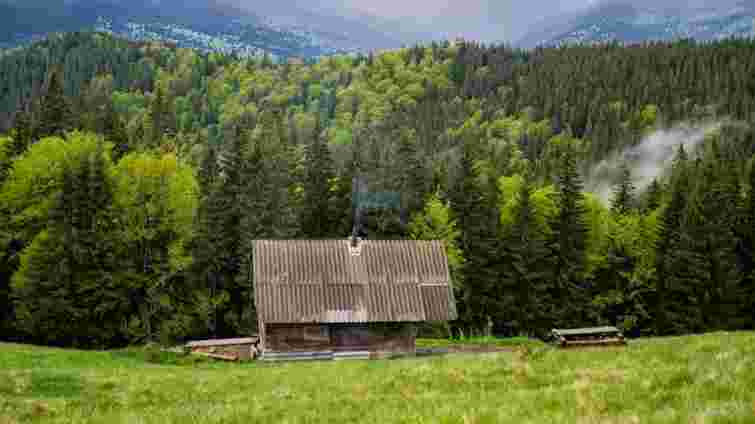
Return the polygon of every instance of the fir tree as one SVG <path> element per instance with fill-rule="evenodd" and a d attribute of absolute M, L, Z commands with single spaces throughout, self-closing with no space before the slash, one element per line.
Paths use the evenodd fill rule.
<path fill-rule="evenodd" d="M 551 295 L 558 304 L 551 305 L 555 308 L 553 316 L 558 320 L 559 325 L 573 326 L 585 321 L 585 310 L 587 289 L 585 275 L 587 227 L 584 220 L 585 210 L 582 189 L 582 180 L 577 171 L 576 156 L 573 147 L 568 147 L 562 157 L 560 173 L 558 181 L 559 198 L 559 210 L 551 226 L 552 234 L 548 242 L 551 254 L 554 287 Z"/>
<path fill-rule="evenodd" d="M 653 315 L 655 320 L 655 334 L 668 334 L 672 332 L 671 323 L 673 318 L 670 310 L 672 301 L 668 293 L 673 284 L 674 275 L 681 267 L 679 258 L 682 253 L 680 250 L 683 244 L 683 230 L 682 225 L 686 208 L 687 208 L 689 184 L 687 172 L 687 156 L 683 146 L 680 146 L 673 166 L 674 176 L 671 187 L 671 200 L 665 207 L 660 222 L 656 247 L 656 271 Z"/>
<path fill-rule="evenodd" d="M 746 321 L 743 326 L 744 328 L 755 329 L 755 156 L 750 161 L 747 182 L 747 195 L 740 200 L 739 215 L 739 219 L 737 223 L 737 233 L 739 240 L 737 252 L 738 251 L 739 260 L 742 265 L 741 274 L 741 286 L 743 293 L 743 311 L 742 315 Z"/>
<path fill-rule="evenodd" d="M 101 144 L 95 152 L 83 155 L 82 160 L 68 167 L 64 172 L 62 189 L 50 211 L 48 229 L 37 237 L 23 259 L 22 269 L 16 274 L 15 291 L 17 317 L 23 328 L 34 340 L 47 343 L 86 347 L 116 345 L 125 341 L 121 326 L 127 316 L 128 294 L 117 274 L 116 234 L 112 214 L 112 187 L 109 180 L 106 161 Z"/>
<path fill-rule="evenodd" d="M 643 197 L 644 202 L 644 207 L 643 209 L 645 213 L 649 213 L 655 210 L 660 207 L 663 194 L 663 189 L 657 178 L 655 177 L 648 187 Z"/>
<path fill-rule="evenodd" d="M 496 297 L 497 274 L 500 264 L 498 260 L 499 246 L 497 218 L 495 212 L 488 209 L 488 202 L 479 186 L 473 166 L 473 140 L 466 140 L 463 145 L 458 186 L 452 197 L 452 207 L 462 230 L 461 235 L 461 246 L 465 260 L 461 273 L 463 283 L 461 291 L 462 306 L 459 315 L 467 324 L 479 329 L 484 329 L 497 314 L 499 301 Z"/>
<path fill-rule="evenodd" d="M 333 225 L 334 217 L 332 193 L 330 185 L 334 175 L 332 161 L 327 143 L 322 136 L 318 118 L 317 117 L 311 141 L 306 147 L 304 190 L 302 228 L 307 237 L 317 239 L 333 236 Z"/>
<path fill-rule="evenodd" d="M 614 191 L 614 195 L 611 204 L 611 209 L 613 213 L 620 215 L 625 214 L 632 210 L 634 206 L 634 192 L 635 188 L 632 179 L 631 171 L 628 164 L 626 163 L 621 166 L 621 175 L 617 185 Z"/>
<path fill-rule="evenodd" d="M 10 156 L 17 156 L 23 153 L 32 142 L 35 134 L 35 129 L 29 112 L 21 108 L 16 114 L 14 126 L 11 132 L 13 143 L 9 153 Z"/>
<path fill-rule="evenodd" d="M 509 234 L 504 238 L 502 260 L 504 265 L 498 297 L 501 301 L 502 315 L 510 317 L 511 325 L 520 332 L 544 336 L 551 326 L 547 307 L 555 300 L 549 298 L 548 281 L 548 250 L 545 244 L 545 239 L 536 226 L 534 208 L 531 201 L 532 188 L 529 176 L 525 176 L 518 194 L 519 203 L 514 223 Z"/>
<path fill-rule="evenodd" d="M 33 140 L 37 140 L 45 136 L 63 136 L 66 131 L 72 129 L 74 121 L 70 103 L 65 95 L 60 73 L 59 71 L 51 72 L 47 91 L 41 101 L 38 121 L 34 131 Z"/>

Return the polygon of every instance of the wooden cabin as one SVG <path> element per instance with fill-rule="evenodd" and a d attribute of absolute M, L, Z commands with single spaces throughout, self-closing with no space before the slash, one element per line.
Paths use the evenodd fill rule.
<path fill-rule="evenodd" d="M 264 359 L 284 355 L 291 357 L 367 356 L 373 357 L 396 353 L 411 354 L 415 352 L 416 326 L 420 323 L 456 319 L 456 312 L 446 254 L 440 241 L 378 240 L 345 239 L 341 240 L 259 240 L 254 243 L 254 287 L 260 339 L 258 347 Z"/>

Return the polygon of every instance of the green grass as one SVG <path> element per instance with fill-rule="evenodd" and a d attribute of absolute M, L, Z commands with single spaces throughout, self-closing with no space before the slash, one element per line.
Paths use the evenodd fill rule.
<path fill-rule="evenodd" d="M 622 348 L 562 351 L 544 347 L 516 353 L 468 354 L 397 360 L 372 361 L 227 364 L 166 354 L 155 354 L 137 349 L 109 352 L 83 352 L 0 343 L 0 424 L 45 422 L 66 423 L 403 423 L 755 423 L 755 333 L 718 333 L 699 336 L 637 340 Z"/>
<path fill-rule="evenodd" d="M 521 346 L 536 347 L 541 347 L 545 346 L 543 342 L 535 339 L 531 339 L 524 337 L 501 338 L 491 337 L 468 337 L 458 338 L 439 339 L 417 339 L 417 347 L 437 348 L 463 346 L 484 346 L 507 347 L 517 347 Z"/>

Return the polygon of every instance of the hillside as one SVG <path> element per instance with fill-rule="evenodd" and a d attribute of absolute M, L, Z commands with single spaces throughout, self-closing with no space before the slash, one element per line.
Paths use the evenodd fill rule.
<path fill-rule="evenodd" d="M 699 336 L 637 340 L 624 349 L 581 351 L 536 350 L 526 357 L 520 354 L 456 355 L 428 359 L 272 364 L 224 364 L 188 361 L 166 354 L 149 354 L 136 349 L 105 352 L 85 352 L 0 344 L 0 420 L 4 423 L 106 423 L 136 421 L 147 423 L 203 422 L 208 423 L 288 422 L 293 423 L 409 422 L 424 423 L 564 423 L 587 422 L 652 423 L 746 423 L 755 415 L 755 361 L 755 336 L 751 333 L 717 333 Z"/>
<path fill-rule="evenodd" d="M 287 11 L 295 19 L 290 22 L 233 5 L 231 1 L 201 0 L 182 1 L 168 0 L 157 1 L 143 0 L 125 2 L 117 0 L 37 1 L 17 2 L 13 0 L 0 0 L 0 47 L 13 47 L 42 39 L 50 33 L 93 30 L 108 32 L 137 41 L 158 41 L 171 42 L 183 47 L 242 55 L 255 55 L 270 54 L 277 57 L 310 57 L 328 54 L 364 51 L 377 46 L 396 47 L 399 43 L 379 31 L 357 26 L 343 19 L 322 17 L 310 13 Z M 330 26 L 323 25 L 329 18 Z"/>
<path fill-rule="evenodd" d="M 713 3 L 705 2 L 650 1 L 630 2 L 615 0 L 599 2 L 597 6 L 581 12 L 550 19 L 538 26 L 519 41 L 518 45 L 529 47 L 540 45 L 549 46 L 572 43 L 594 43 L 612 41 L 627 43 L 637 43 L 651 41 L 666 41 L 689 38 L 701 41 L 717 40 L 732 37 L 755 37 L 755 9 L 747 2 L 733 0 Z"/>
<path fill-rule="evenodd" d="M 460 318 L 447 327 L 425 328 L 421 331 L 541 336 L 554 327 L 617 325 L 630 335 L 668 335 L 755 328 L 755 81 L 755 41 L 735 40 L 704 43 L 685 41 L 625 47 L 613 45 L 523 50 L 465 42 L 440 43 L 368 55 L 326 57 L 312 63 L 275 64 L 265 58 L 208 53 L 157 42 L 133 42 L 106 34 L 68 33 L 0 55 L 0 123 L 6 134 L 0 137 L 0 305 L 0 335 L 16 340 L 61 346 L 112 347 L 159 340 L 167 343 L 193 338 L 245 335 L 256 330 L 251 274 L 254 239 L 343 239 L 358 225 L 373 239 L 441 239 L 447 248 Z M 353 181 L 379 199 L 357 215 Z"/>

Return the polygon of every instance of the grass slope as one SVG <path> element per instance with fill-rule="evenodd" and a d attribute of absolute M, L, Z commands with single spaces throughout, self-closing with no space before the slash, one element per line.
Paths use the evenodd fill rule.
<path fill-rule="evenodd" d="M 200 361 L 163 354 L 154 358 L 142 351 L 84 352 L 17 345 L 0 344 L 0 423 L 60 422 L 145 423 L 495 423 L 755 423 L 755 333 L 717 333 L 708 335 L 633 341 L 626 349 L 567 351 L 531 347 L 528 353 L 463 354 L 439 357 L 384 361 L 230 364 Z"/>

